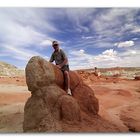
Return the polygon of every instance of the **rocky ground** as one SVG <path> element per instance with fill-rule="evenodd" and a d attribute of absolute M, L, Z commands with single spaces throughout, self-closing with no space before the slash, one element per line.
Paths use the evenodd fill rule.
<path fill-rule="evenodd" d="M 140 81 L 138 80 L 133 80 L 123 79 L 116 77 L 95 77 L 94 74 L 82 74 L 83 73 L 80 74 L 84 81 L 94 90 L 95 94 L 95 95 L 99 100 L 99 115 L 104 119 L 112 123 L 118 130 L 118 132 L 140 132 L 140 110 Z M 23 122 L 23 118 L 24 108 L 25 103 L 30 96 L 31 95 L 26 85 L 25 81 L 25 77 L 0 77 L 0 132 L 23 132 L 22 126 Z M 93 128 L 94 127 L 90 127 L 91 123 L 87 121 L 93 118 L 88 118 L 88 116 L 85 116 L 83 122 L 84 120 L 87 126 L 87 127 L 82 128 L 82 129 L 84 133 L 84 128 L 86 132 L 92 132 L 91 128 Z M 96 129 L 96 132 L 100 132 L 100 127 L 98 124 L 98 129 Z M 92 125 L 97 124 L 98 120 L 97 118 L 96 120 L 97 122 L 93 121 Z M 78 131 L 76 126 L 71 126 L 71 127 L 75 128 L 76 132 Z M 106 123 L 103 124 L 105 128 L 108 127 Z M 67 125 L 62 127 L 68 129 Z M 80 133 L 80 128 L 83 126 L 79 126 L 79 131 Z"/>

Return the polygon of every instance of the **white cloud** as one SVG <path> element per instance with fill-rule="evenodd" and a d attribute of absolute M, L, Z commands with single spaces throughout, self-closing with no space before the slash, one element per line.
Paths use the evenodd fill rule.
<path fill-rule="evenodd" d="M 20 60 L 22 60 L 22 62 L 26 62 L 28 60 L 34 55 L 38 55 L 43 56 L 42 54 L 38 53 L 38 51 L 36 50 L 42 49 L 42 45 L 46 43 L 46 41 L 45 43 L 46 38 L 51 38 L 49 34 L 51 32 L 59 32 L 50 22 L 49 24 L 49 19 L 46 23 L 46 12 L 40 9 L 34 8 L 1 8 L 0 11 L 0 36 L 2 41 L 0 42 L 1 47 L 0 51 L 1 57 L 7 56 L 9 60 L 11 58 L 18 59 L 15 63 L 19 61 Z M 49 58 L 46 55 L 45 58 Z M 47 30 L 46 31 L 46 32 L 43 31 Z"/>
<path fill-rule="evenodd" d="M 52 34 L 64 32 L 53 26 L 57 23 L 53 23 L 54 19 L 58 18 L 67 19 L 71 26 L 70 33 L 76 33 L 76 37 L 74 41 L 69 43 L 68 44 L 72 45 L 71 49 L 69 53 L 70 57 L 70 62 L 74 68 L 79 68 L 77 67 L 87 68 L 96 66 L 99 67 L 107 67 L 121 65 L 125 64 L 124 60 L 134 63 L 138 64 L 139 53 L 135 50 L 131 50 L 123 52 L 118 52 L 113 49 L 113 44 L 119 48 L 125 48 L 130 49 L 130 47 L 138 44 L 138 41 L 134 42 L 137 38 L 132 39 L 124 42 L 118 42 L 114 44 L 113 43 L 117 35 L 117 40 L 125 40 L 123 35 L 131 33 L 135 34 L 140 32 L 140 27 L 136 24 L 135 19 L 135 14 L 138 10 L 137 8 L 129 9 L 120 8 L 106 9 L 104 13 L 103 9 L 99 12 L 94 9 L 73 8 L 67 9 L 56 10 L 52 9 L 28 8 L 5 8 L 0 10 L 0 36 L 3 43 L 1 44 L 0 56 L 9 56 L 9 58 L 15 58 L 18 60 L 27 60 L 33 55 L 42 55 L 36 51 L 44 52 L 38 47 L 43 48 L 51 45 L 51 41 L 46 40 L 49 38 L 53 40 L 57 40 L 52 38 L 51 35 Z M 99 54 L 95 55 L 89 54 L 85 51 L 91 48 L 103 48 L 108 49 Z M 64 42 L 58 40 L 66 50 L 67 52 L 67 49 Z M 31 45 L 38 48 L 32 49 Z M 49 47 L 47 52 L 49 55 Z M 77 50 L 72 50 L 73 48 Z"/>
<path fill-rule="evenodd" d="M 130 57 L 130 58 L 135 56 L 137 56 L 135 55 L 140 56 L 140 50 L 132 50 L 130 49 L 126 51 L 119 54 L 119 56 L 124 57 L 122 58 L 126 57 Z"/>
<path fill-rule="evenodd" d="M 137 38 L 133 38 L 134 39 L 131 39 L 135 41 L 139 39 Z"/>
<path fill-rule="evenodd" d="M 4 8 L 6 9 L 0 9 L 0 21 L 1 19 L 0 26 L 0 36 L 2 37 L 6 44 L 19 45 L 23 45 L 27 47 L 28 44 L 37 44 L 44 39 L 45 39 L 46 35 L 38 31 L 36 27 L 37 23 L 38 23 L 38 25 L 45 22 L 46 21 L 42 21 L 44 20 L 40 18 L 40 15 L 35 12 L 35 10 L 32 10 L 34 11 L 25 8 L 26 9 L 10 9 Z M 47 26 L 44 24 L 40 27 Z"/>
<path fill-rule="evenodd" d="M 65 44 L 64 43 L 64 42 L 57 39 L 52 38 L 48 38 L 44 40 L 42 40 L 42 43 L 41 41 L 40 45 L 45 47 L 50 46 L 52 46 L 52 42 L 55 40 L 57 40 L 57 42 L 61 45 Z"/>
<path fill-rule="evenodd" d="M 82 68 L 80 69 L 87 68 L 92 68 L 96 66 L 99 67 L 107 67 L 111 66 L 116 65 L 116 61 L 117 63 L 120 59 L 120 57 L 118 56 L 116 51 L 112 49 L 108 49 L 110 50 L 105 50 L 105 51 L 98 55 L 92 55 L 85 52 L 85 50 L 73 51 L 70 52 L 70 56 L 71 55 L 69 60 L 70 62 L 71 67 L 74 69 L 75 69 Z"/>
<path fill-rule="evenodd" d="M 134 46 L 134 41 L 130 40 L 130 41 L 121 42 L 113 44 L 119 48 L 128 47 Z"/>
<path fill-rule="evenodd" d="M 37 52 L 23 48 L 19 48 L 14 46 L 7 45 L 3 47 L 6 48 L 2 51 L 2 55 L 5 56 L 11 57 L 11 56 L 16 59 L 18 60 L 27 61 L 33 56 L 41 56 L 41 54 Z"/>
<path fill-rule="evenodd" d="M 81 50 L 73 50 L 69 52 L 69 58 L 70 68 L 73 69 L 85 69 L 97 67 L 105 68 L 106 67 L 118 67 L 116 66 L 125 67 L 138 67 L 140 66 L 139 64 L 140 54 L 140 50 L 125 50 L 122 52 L 117 52 L 116 50 L 112 49 L 110 49 L 106 50 L 99 54 L 95 55 L 88 54 L 84 49 L 79 49 Z"/>
<path fill-rule="evenodd" d="M 95 37 L 92 36 L 82 36 L 82 39 L 91 39 Z"/>
<path fill-rule="evenodd" d="M 136 50 L 131 50 L 120 53 L 118 53 L 114 50 L 112 49 L 108 49 L 110 50 L 105 50 L 105 51 L 98 55 L 92 55 L 85 53 L 85 50 L 84 53 L 84 55 L 82 56 L 79 54 L 80 50 L 78 51 L 73 51 L 73 55 L 69 57 L 70 65 L 71 69 L 79 69 L 94 68 L 95 66 L 100 67 L 113 67 L 120 66 L 125 67 L 123 66 L 130 67 L 138 67 L 139 65 L 139 61 L 140 51 Z M 83 54 L 83 51 L 81 51 L 82 52 Z"/>
<path fill-rule="evenodd" d="M 8 20 L 11 21 L 16 22 L 24 26 L 31 25 L 29 26 L 33 27 L 46 30 L 48 32 L 58 32 L 59 30 L 52 25 L 49 21 L 48 19 L 46 23 L 46 18 L 52 15 L 48 15 L 45 11 L 44 13 L 44 9 L 36 8 L 3 8 L 5 9 L 0 9 L 0 17 L 4 19 L 4 20 Z"/>
<path fill-rule="evenodd" d="M 79 32 L 88 32 L 90 31 L 89 27 L 83 25 L 84 21 L 85 23 L 85 18 L 82 17 L 86 17 L 86 21 L 90 21 L 92 19 L 91 14 L 92 13 L 96 11 L 96 9 L 89 9 L 83 8 L 85 9 L 81 8 L 72 8 L 70 9 L 66 9 L 65 11 L 67 15 L 68 18 L 74 23 L 75 29 Z"/>
<path fill-rule="evenodd" d="M 100 14 L 94 18 L 91 24 L 91 28 L 92 30 L 97 32 L 98 34 L 102 34 L 106 36 L 112 37 L 116 36 L 120 38 L 121 36 L 126 34 L 126 30 L 128 33 L 132 32 L 132 31 L 135 26 L 135 16 L 138 13 L 139 9 L 137 8 L 114 8 L 106 10 L 105 11 L 105 12 L 98 13 Z M 128 31 L 129 29 L 131 31 Z"/>
<path fill-rule="evenodd" d="M 116 56 L 117 52 L 112 49 L 108 49 L 110 50 L 106 50 L 101 54 L 108 56 L 112 56 L 110 57 L 115 56 Z"/>
<path fill-rule="evenodd" d="M 5 42 L 5 44 L 20 45 L 18 46 L 25 45 L 21 47 L 26 47 L 31 44 L 33 44 L 37 45 L 44 40 L 45 40 L 46 36 L 48 38 L 50 38 L 49 35 L 50 32 L 59 32 L 59 30 L 54 27 L 49 21 L 49 19 L 46 23 L 46 16 L 47 18 L 46 12 L 43 11 L 43 10 L 35 8 L 3 8 L 5 9 L 0 9 L 0 21 L 1 19 L 0 26 L 0 35 Z M 43 31 L 47 31 L 45 33 L 41 32 Z"/>
<path fill-rule="evenodd" d="M 95 61 L 97 66 L 103 67 L 107 67 L 111 65 L 116 65 L 116 61 L 117 63 L 119 59 L 120 61 L 120 57 L 119 57 L 117 52 L 115 50 L 111 49 L 107 50 L 106 50 L 100 54 L 95 56 L 94 58 L 95 60 L 93 61 Z"/>
<path fill-rule="evenodd" d="M 82 57 L 83 54 L 84 56 L 85 50 L 81 49 L 80 48 L 79 53 Z"/>
<path fill-rule="evenodd" d="M 131 32 L 134 33 L 140 33 L 140 27 L 138 26 L 134 26 Z"/>
<path fill-rule="evenodd" d="M 80 53 L 80 50 L 79 50 L 73 50 L 69 52 L 70 54 L 71 55 L 80 56 L 82 55 L 79 55 Z M 85 51 L 83 50 L 81 50 L 83 52 Z"/>
<path fill-rule="evenodd" d="M 47 40 L 43 40 L 40 44 L 42 46 L 51 46 L 52 44 L 52 40 L 51 40 L 45 39 Z"/>
<path fill-rule="evenodd" d="M 72 69 L 77 69 L 90 68 L 91 66 L 91 64 L 89 62 L 90 58 L 91 60 L 93 56 L 90 55 L 85 52 L 85 50 L 81 49 L 79 50 L 73 50 L 69 52 L 69 62 Z"/>

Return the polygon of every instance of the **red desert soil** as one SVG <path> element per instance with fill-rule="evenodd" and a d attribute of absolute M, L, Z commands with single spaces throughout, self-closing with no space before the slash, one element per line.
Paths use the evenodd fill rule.
<path fill-rule="evenodd" d="M 25 78 L 23 77 L 1 77 L 0 80 L 0 132 L 20 132 L 24 131 L 22 129 L 23 118 L 24 108 L 25 103 L 30 95 L 30 92 L 28 92 L 28 89 L 25 82 Z"/>
<path fill-rule="evenodd" d="M 89 84 L 90 82 L 90 86 L 95 92 L 96 97 L 99 99 L 99 115 L 100 115 L 105 119 L 117 125 L 121 132 L 125 132 L 129 131 L 136 132 L 140 132 L 140 102 L 140 81 L 130 80 L 123 80 L 118 78 L 114 79 L 114 77 L 112 81 L 111 82 L 111 78 L 107 79 L 106 81 L 101 78 L 98 82 L 96 81 L 97 82 L 88 81 Z"/>
<path fill-rule="evenodd" d="M 91 74 L 89 79 L 84 79 L 84 80 L 94 91 L 96 96 L 99 100 L 99 106 L 100 108 L 99 115 L 103 118 L 107 120 L 116 125 L 119 131 L 124 132 L 132 131 L 133 132 L 140 132 L 140 98 L 140 81 L 132 80 L 128 80 L 124 79 L 124 80 L 117 78 L 98 78 L 92 77 L 92 75 Z M 30 96 L 31 95 L 26 85 L 25 78 L 26 77 L 1 77 L 0 80 L 0 132 L 23 132 L 22 126 L 23 120 L 24 107 L 25 103 Z M 87 128 L 84 129 L 90 129 L 90 123 L 89 125 L 87 121 Z"/>

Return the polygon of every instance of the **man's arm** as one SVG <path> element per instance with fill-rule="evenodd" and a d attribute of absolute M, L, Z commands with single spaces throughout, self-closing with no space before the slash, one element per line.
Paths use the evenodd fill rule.
<path fill-rule="evenodd" d="M 49 62 L 53 62 L 54 61 L 54 57 L 52 53 L 50 60 L 49 61 Z"/>

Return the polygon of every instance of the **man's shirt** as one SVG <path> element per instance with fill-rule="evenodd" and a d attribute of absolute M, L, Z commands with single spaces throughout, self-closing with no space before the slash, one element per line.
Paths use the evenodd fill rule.
<path fill-rule="evenodd" d="M 55 61 L 56 65 L 58 65 L 62 63 L 63 63 L 64 60 L 68 58 L 67 57 L 63 50 L 61 49 L 58 51 L 54 51 L 51 56 L 50 61 L 51 62 Z M 65 64 L 68 65 L 68 64 L 69 63 Z"/>

